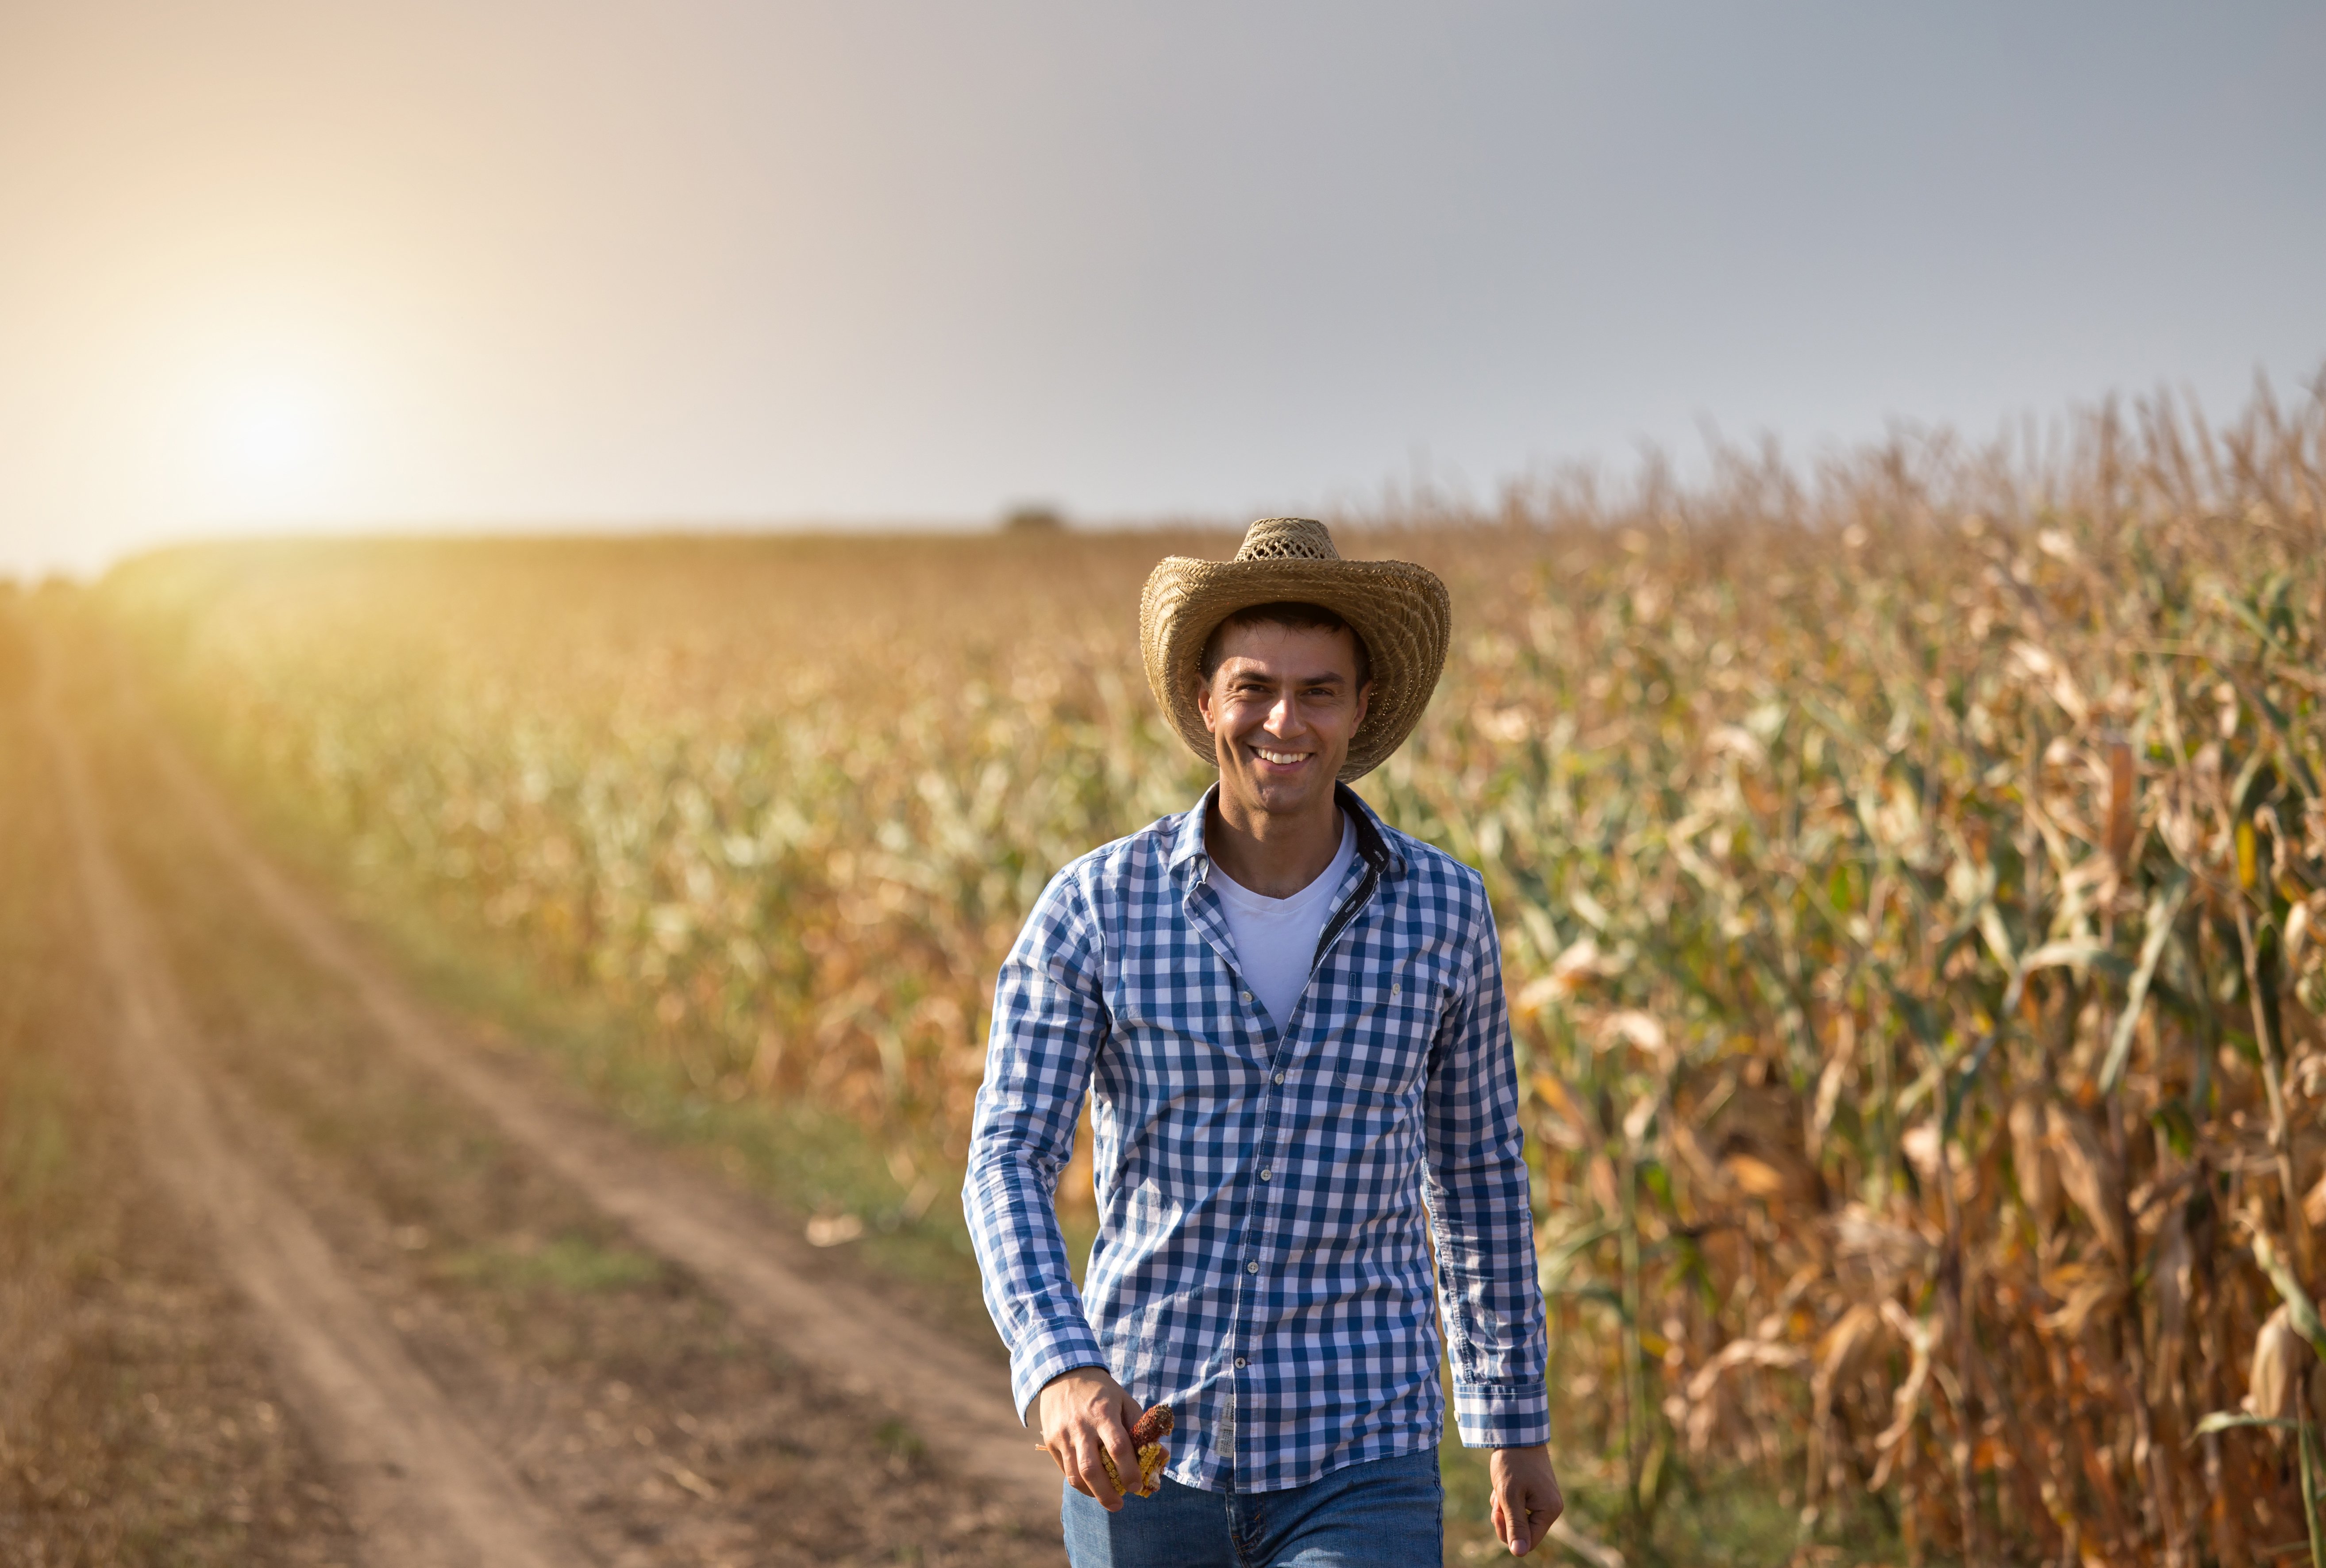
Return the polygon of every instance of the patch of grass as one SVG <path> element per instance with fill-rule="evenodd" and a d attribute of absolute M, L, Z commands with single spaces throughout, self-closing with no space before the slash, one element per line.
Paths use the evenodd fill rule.
<path fill-rule="evenodd" d="M 664 1266 L 650 1255 L 577 1234 L 566 1234 L 536 1248 L 490 1246 L 457 1252 L 438 1266 L 446 1275 L 470 1282 L 517 1290 L 549 1289 L 573 1295 L 635 1288 L 655 1284 L 664 1276 Z"/>
<path fill-rule="evenodd" d="M 890 1455 L 907 1461 L 917 1461 L 926 1455 L 926 1448 L 922 1439 L 909 1427 L 900 1421 L 892 1418 L 882 1423 L 875 1431 L 875 1441 Z"/>
<path fill-rule="evenodd" d="M 0 1055 L 0 1202 L 15 1214 L 40 1205 L 69 1170 L 72 1144 L 67 1103 L 70 1088 L 60 1072 L 42 1061 Z"/>

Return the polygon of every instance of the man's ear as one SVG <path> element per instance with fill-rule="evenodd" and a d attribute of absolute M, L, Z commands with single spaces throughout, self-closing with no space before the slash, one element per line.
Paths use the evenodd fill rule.
<path fill-rule="evenodd" d="M 1354 707 L 1355 715 L 1352 727 L 1352 732 L 1362 726 L 1369 710 L 1371 695 L 1374 688 L 1374 682 L 1369 679 L 1359 688 Z"/>
<path fill-rule="evenodd" d="M 1216 733 L 1216 721 L 1213 709 L 1212 697 L 1212 680 L 1208 677 L 1199 677 L 1196 690 L 1196 698 L 1197 709 L 1208 733 Z"/>

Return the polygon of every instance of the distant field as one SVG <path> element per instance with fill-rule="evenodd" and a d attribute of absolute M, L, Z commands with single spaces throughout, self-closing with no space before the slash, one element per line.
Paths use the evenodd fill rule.
<path fill-rule="evenodd" d="M 1455 588 L 1457 633 L 1450 672 L 1416 740 L 1361 787 L 1391 820 L 1483 868 L 1499 909 L 1517 1018 L 1568 1466 L 1599 1530 L 1669 1553 L 1716 1480 L 1756 1474 L 1752 1530 L 1687 1547 L 1695 1561 L 1811 1545 L 2021 1560 L 2247 1562 L 2304 1537 L 2305 1449 L 2275 1429 L 2199 1430 L 2209 1414 L 2308 1412 L 2326 1175 L 2326 422 L 2316 404 L 2211 434 L 2171 419 L 2089 423 L 2042 469 L 1971 455 L 1866 453 L 1809 486 L 1740 462 L 1702 492 L 1659 489 L 1620 507 L 1521 496 L 1507 524 L 1341 536 L 1344 552 L 1423 561 Z M 1155 714 L 1136 660 L 1138 586 L 1160 553 L 1227 554 L 1233 539 L 1025 533 L 984 539 L 740 539 L 247 545 L 168 552 L 119 569 L 98 598 L 164 690 L 169 713 L 253 812 L 349 887 L 429 914 L 538 986 L 584 992 L 633 1022 L 637 1053 L 680 1067 L 707 1107 L 759 1098 L 841 1112 L 876 1141 L 910 1219 L 954 1202 L 995 965 L 1050 872 L 1084 849 L 1191 802 L 1204 780 Z"/>

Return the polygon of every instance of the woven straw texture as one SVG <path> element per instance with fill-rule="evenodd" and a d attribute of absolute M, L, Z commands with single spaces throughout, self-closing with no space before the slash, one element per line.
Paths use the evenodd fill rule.
<path fill-rule="evenodd" d="M 1310 519 L 1270 518 L 1252 523 L 1235 559 L 1223 562 L 1168 556 L 1149 576 L 1141 598 L 1141 642 L 1148 677 L 1157 700 L 1186 743 L 1206 762 L 1216 764 L 1216 752 L 1196 701 L 1203 649 L 1212 631 L 1232 613 L 1254 605 L 1291 600 L 1321 605 L 1339 615 L 1363 636 L 1372 663 L 1373 688 L 1367 717 L 1355 734 L 1339 776 L 1345 782 L 1362 776 L 1393 752 L 1420 719 L 1443 669 L 1450 636 L 1450 600 L 1441 581 L 1425 568 L 1397 561 L 1344 561 L 1323 524 Z"/>

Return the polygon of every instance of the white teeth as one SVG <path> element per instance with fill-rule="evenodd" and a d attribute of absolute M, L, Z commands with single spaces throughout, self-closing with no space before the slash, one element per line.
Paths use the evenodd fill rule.
<path fill-rule="evenodd" d="M 1254 752 L 1264 760 L 1281 765 L 1292 765 L 1305 760 L 1305 754 L 1292 754 L 1273 752 L 1255 746 Z"/>

